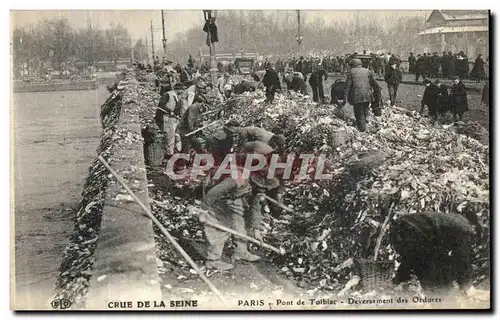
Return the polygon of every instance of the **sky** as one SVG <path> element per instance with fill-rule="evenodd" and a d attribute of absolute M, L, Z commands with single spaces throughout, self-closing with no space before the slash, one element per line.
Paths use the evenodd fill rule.
<path fill-rule="evenodd" d="M 74 28 L 80 28 L 84 27 L 91 21 L 93 26 L 104 28 L 108 27 L 112 22 L 120 23 L 128 29 L 134 40 L 147 36 L 149 42 L 151 37 L 150 25 L 153 20 L 153 30 L 155 46 L 161 47 L 162 32 L 161 27 L 161 10 L 15 10 L 10 11 L 11 21 L 11 30 L 15 27 L 28 27 L 43 19 L 62 18 L 67 18 Z M 165 10 L 165 23 L 167 43 L 169 39 L 173 40 L 178 32 L 182 32 L 196 26 L 203 27 L 203 12 L 200 10 Z M 338 11 L 324 10 L 320 11 L 302 10 L 302 13 L 305 17 L 306 21 L 321 18 L 328 24 L 334 21 L 347 21 L 355 11 Z M 418 16 L 424 19 L 431 12 L 428 10 L 416 10 L 412 11 L 361 11 L 360 16 L 372 15 L 380 18 L 381 20 L 392 15 L 397 16 Z M 267 10 L 270 12 L 275 12 L 275 10 Z"/>

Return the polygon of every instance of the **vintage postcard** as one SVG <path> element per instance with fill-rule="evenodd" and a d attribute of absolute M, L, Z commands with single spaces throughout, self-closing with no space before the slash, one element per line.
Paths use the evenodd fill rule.
<path fill-rule="evenodd" d="M 305 10 L 12 10 L 10 35 L 12 167 L 11 232 L 11 310 L 91 310 L 198 311 L 207 310 L 285 310 L 490 309 L 490 93 L 490 11 L 484 10 L 347 11 Z"/>

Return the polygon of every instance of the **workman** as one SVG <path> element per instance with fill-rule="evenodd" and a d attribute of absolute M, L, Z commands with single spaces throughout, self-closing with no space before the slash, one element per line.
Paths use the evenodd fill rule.
<path fill-rule="evenodd" d="M 179 96 L 183 91 L 184 87 L 180 84 L 176 84 L 173 90 L 168 90 L 172 88 L 167 86 L 167 91 L 161 97 L 155 115 L 155 121 L 161 132 L 165 134 L 165 146 L 164 163 L 175 153 L 176 139 L 176 132 L 181 118 L 182 106 L 183 103 Z"/>
<path fill-rule="evenodd" d="M 281 149 L 285 146 L 286 138 L 281 134 L 275 134 L 263 128 L 258 127 L 254 126 L 241 127 L 233 126 L 227 123 L 226 127 L 228 130 L 238 135 L 239 137 L 239 146 L 243 146 L 247 142 L 260 141 L 266 143 L 270 145 L 276 149 Z"/>
<path fill-rule="evenodd" d="M 473 238 L 476 231 L 474 227 L 479 227 L 476 216 L 471 214 L 467 218 L 461 215 L 449 213 L 427 212 L 404 215 L 395 221 L 391 227 L 390 240 L 395 250 L 400 256 L 401 264 L 393 281 L 396 284 L 410 280 L 412 272 L 418 278 L 423 289 L 431 291 L 435 290 L 450 289 L 455 280 L 463 291 L 468 290 L 471 284 L 472 274 L 472 265 L 471 261 L 472 255 Z"/>
<path fill-rule="evenodd" d="M 200 152 L 202 149 L 202 144 L 200 139 L 198 138 L 199 134 L 195 134 L 187 136 L 186 135 L 191 132 L 203 126 L 202 118 L 202 114 L 206 111 L 206 106 L 201 100 L 197 100 L 195 96 L 194 103 L 189 106 L 184 114 L 181 119 L 179 126 L 179 131 L 181 138 L 181 153 L 186 154 L 190 152 L 191 146 L 196 152 Z"/>
<path fill-rule="evenodd" d="M 214 179 L 213 177 L 218 168 L 212 168 L 204 181 L 204 190 L 208 190 L 204 196 L 202 202 L 202 208 L 209 211 L 203 214 L 207 220 L 225 226 L 234 230 L 239 233 L 246 235 L 245 216 L 251 221 L 250 228 L 256 236 L 260 237 L 260 225 L 261 213 L 256 210 L 260 208 L 256 202 L 258 194 L 277 187 L 280 183 L 275 179 L 268 179 L 260 175 L 256 176 L 252 176 L 248 179 L 243 179 L 243 168 L 238 168 L 239 178 L 235 179 L 229 174 L 225 175 L 218 179 Z M 207 225 L 203 228 L 208 242 L 206 267 L 222 270 L 229 270 L 235 267 L 231 264 L 221 260 L 223 249 L 226 241 L 228 237 L 228 233 Z M 260 257 L 249 252 L 246 241 L 236 237 L 236 247 L 233 254 L 232 259 L 237 261 L 241 260 L 253 262 L 260 260 Z"/>
<path fill-rule="evenodd" d="M 220 77 L 219 78 L 217 82 L 217 86 L 218 92 L 220 96 L 221 101 L 224 101 L 225 91 L 227 89 L 227 85 L 230 85 L 232 88 L 232 82 L 230 78 L 230 74 L 228 72 L 224 72 L 224 74 Z"/>
<path fill-rule="evenodd" d="M 299 72 L 294 72 L 292 76 L 292 78 L 289 89 L 295 91 L 295 92 L 299 92 L 303 95 L 307 95 L 307 86 L 304 80 L 304 76 Z"/>
<path fill-rule="evenodd" d="M 252 154 L 258 154 L 263 155 L 266 159 L 266 163 L 265 168 L 269 168 L 271 157 L 274 155 L 278 155 L 279 157 L 277 162 L 282 163 L 286 163 L 286 160 L 281 150 L 274 147 L 261 141 L 251 141 L 245 143 L 241 149 L 241 153 L 245 155 Z M 270 197 L 281 203 L 283 202 L 283 195 L 285 191 L 285 186 L 283 176 L 284 170 L 281 168 L 277 168 L 274 172 L 275 176 L 273 177 L 279 180 L 279 186 L 265 193 Z M 279 217 L 281 211 L 280 207 L 271 202 L 269 205 L 271 213 L 274 217 Z M 243 166 L 246 162 L 246 157 L 237 157 L 238 164 Z M 252 165 L 256 165 L 257 163 L 252 163 Z M 254 160 L 256 162 L 259 160 Z M 263 200 L 264 204 L 266 202 Z"/>
<path fill-rule="evenodd" d="M 369 113 L 370 102 L 372 102 L 374 93 L 382 91 L 379 84 L 378 84 L 372 71 L 362 67 L 362 63 L 360 59 L 354 58 L 349 63 L 351 68 L 347 73 L 344 95 L 349 103 L 353 106 L 356 120 L 356 124 L 359 131 L 364 132 L 366 129 L 366 124 Z M 375 115 L 379 114 L 378 106 L 372 104 L 372 109 Z"/>
<path fill-rule="evenodd" d="M 229 130 L 225 127 L 224 127 L 211 134 L 206 140 L 206 147 L 207 151 L 211 153 L 214 158 L 214 163 L 217 167 L 232 150 L 234 141 L 234 134 Z M 236 123 L 232 123 L 232 125 L 237 125 Z"/>
<path fill-rule="evenodd" d="M 262 84 L 265 86 L 266 90 L 266 102 L 271 104 L 273 103 L 275 94 L 277 90 L 281 90 L 281 83 L 279 79 L 279 77 L 277 73 L 274 69 L 271 63 L 267 64 L 266 72 L 262 80 Z"/>

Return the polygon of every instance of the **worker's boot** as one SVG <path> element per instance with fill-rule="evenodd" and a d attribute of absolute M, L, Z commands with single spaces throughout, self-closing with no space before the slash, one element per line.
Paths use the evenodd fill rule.
<path fill-rule="evenodd" d="M 233 269 L 234 267 L 232 264 L 224 262 L 225 261 L 219 260 L 207 260 L 205 264 L 206 267 L 212 269 L 216 269 L 221 271 L 225 271 Z"/>
<path fill-rule="evenodd" d="M 238 241 L 236 246 L 235 251 L 232 257 L 235 260 L 241 260 L 253 262 L 260 260 L 261 258 L 258 256 L 250 253 L 247 248 L 247 243 Z"/>

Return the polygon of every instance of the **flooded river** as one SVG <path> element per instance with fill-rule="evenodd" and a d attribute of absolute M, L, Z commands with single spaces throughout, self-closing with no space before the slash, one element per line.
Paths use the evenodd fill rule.
<path fill-rule="evenodd" d="M 13 189 L 15 237 L 15 273 L 15 287 L 17 299 L 25 306 L 29 304 L 31 308 L 46 307 L 50 300 L 64 249 L 69 241 L 69 236 L 73 229 L 74 215 L 73 209 L 77 207 L 90 164 L 96 156 L 102 130 L 99 116 L 101 104 L 105 102 L 109 94 L 104 85 L 97 90 L 89 91 L 49 92 L 33 93 L 13 93 L 13 129 Z"/>

